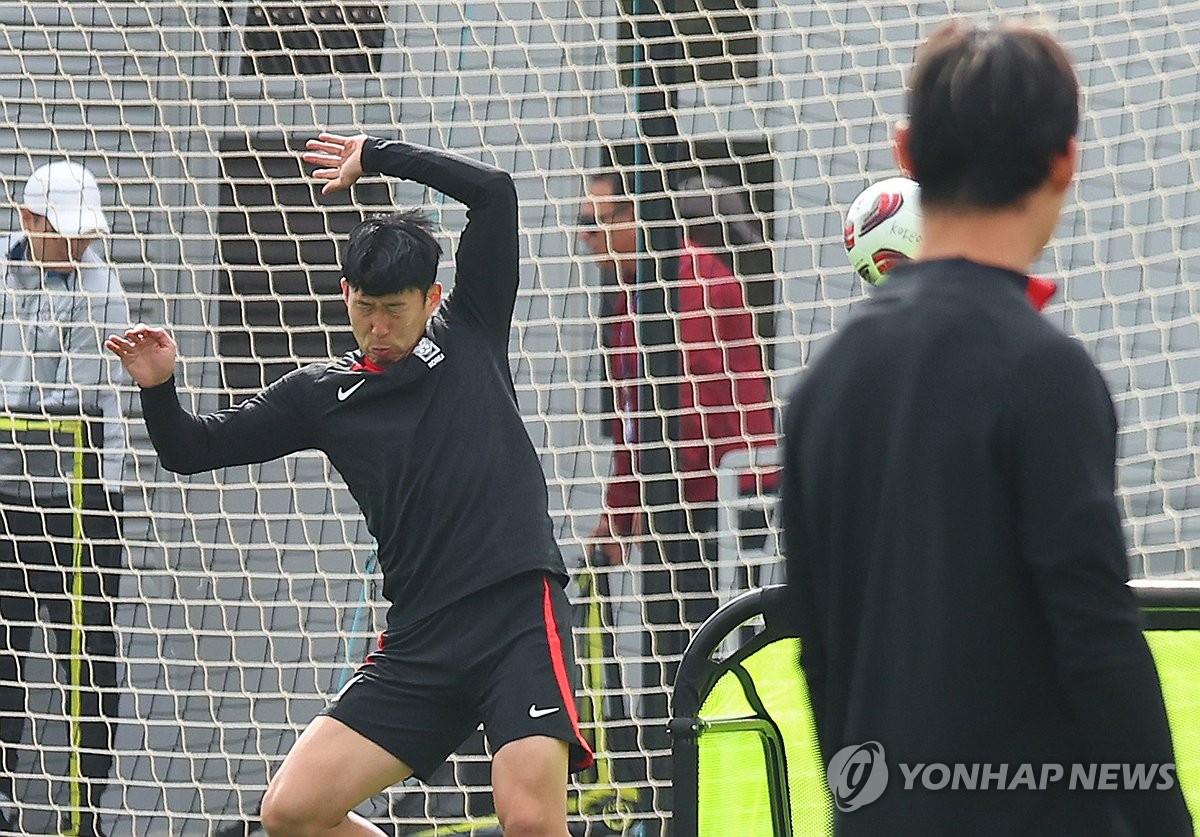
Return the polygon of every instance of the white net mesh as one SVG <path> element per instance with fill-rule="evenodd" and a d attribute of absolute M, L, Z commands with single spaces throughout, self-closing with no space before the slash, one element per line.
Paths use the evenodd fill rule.
<path fill-rule="evenodd" d="M 632 85 L 670 84 L 678 161 L 662 173 L 673 183 L 701 169 L 721 175 L 750 200 L 745 220 L 766 233 L 770 273 L 746 278 L 777 406 L 783 403 L 813 343 L 833 331 L 867 290 L 846 264 L 840 214 L 867 182 L 893 174 L 887 127 L 903 110 L 902 78 L 918 41 L 948 15 L 1035 14 L 1067 44 L 1086 90 L 1080 173 L 1057 236 L 1037 269 L 1063 285 L 1047 314 L 1081 339 L 1110 379 L 1121 422 L 1120 479 L 1135 574 L 1197 573 L 1200 529 L 1196 488 L 1200 399 L 1200 296 L 1192 279 L 1200 252 L 1196 207 L 1200 2 L 826 2 L 722 0 L 534 0 L 504 3 L 351 1 L 133 0 L 64 3 L 11 0 L 0 5 L 0 161 L 17 230 L 22 183 L 34 167 L 59 156 L 85 164 L 97 175 L 113 229 L 102 246 L 120 274 L 135 320 L 168 324 L 180 342 L 184 402 L 206 412 L 245 396 L 290 367 L 349 348 L 337 286 L 336 243 L 372 206 L 427 206 L 452 239 L 464 225 L 462 208 L 413 185 L 363 181 L 352 199 L 316 200 L 295 151 L 317 129 L 359 131 L 454 149 L 513 171 L 521 200 L 524 276 L 510 345 L 519 401 L 549 481 L 552 516 L 569 565 L 580 565 L 611 467 L 600 322 L 610 290 L 575 239 L 586 175 L 638 156 L 639 129 L 661 133 L 667 111 Z M 243 833 L 252 827 L 265 781 L 302 728 L 335 692 L 381 624 L 370 538 L 338 477 L 317 454 L 186 479 L 162 471 L 134 414 L 124 536 L 130 569 L 121 579 L 118 613 L 122 693 L 113 780 L 101 801 L 112 834 Z M 594 835 L 668 814 L 667 780 L 647 760 L 663 754 L 663 660 L 643 646 L 648 596 L 636 553 L 627 566 L 602 573 L 608 592 L 602 629 L 581 632 L 585 661 L 620 662 L 620 677 L 591 665 L 586 704 L 608 718 L 600 769 L 573 789 L 574 819 Z M 28 830 L 50 832 L 71 795 L 61 680 L 48 664 L 30 663 L 24 715 L 32 718 L 15 776 Z M 408 785 L 362 808 L 405 834 L 447 827 L 489 812 L 486 758 L 467 750 L 428 787 Z M 724 535 L 720 594 L 743 582 L 734 564 L 768 560 L 774 545 Z M 642 786 L 634 814 L 612 815 L 613 783 Z M 35 624 L 35 650 L 54 641 L 43 620 Z M 119 380 L 127 404 L 137 407 L 128 380 Z M 667 598 L 706 596 L 676 588 Z"/>

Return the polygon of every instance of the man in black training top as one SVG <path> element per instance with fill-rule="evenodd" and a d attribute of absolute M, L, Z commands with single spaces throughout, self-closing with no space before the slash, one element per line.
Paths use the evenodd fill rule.
<path fill-rule="evenodd" d="M 917 262 L 899 266 L 805 373 L 786 418 L 783 508 L 789 583 L 800 625 L 801 657 L 835 802 L 837 835 L 1081 835 L 1191 835 L 1191 822 L 1174 774 L 1172 744 L 1156 670 L 1140 628 L 1115 493 L 1116 419 L 1106 384 L 1082 347 L 1039 316 L 1033 305 L 1046 299 L 1026 274 L 1053 232 L 1075 170 L 1079 116 L 1077 80 L 1061 47 L 1046 34 L 1012 23 L 981 31 L 956 22 L 939 29 L 921 49 L 908 86 L 909 121 L 896 132 L 897 160 L 920 183 L 924 226 Z M 1094 792 L 1067 789 L 1071 765 L 1160 765 L 1151 790 Z M 924 764 L 975 766 L 979 790 L 928 787 L 918 774 L 907 789 L 904 770 Z M 885 788 L 864 781 L 881 750 L 891 776 Z M 1042 789 L 1015 780 L 1027 764 L 1037 785 L 1059 765 L 1068 772 Z M 848 765 L 839 751 L 869 742 Z"/>
<path fill-rule="evenodd" d="M 166 468 L 185 474 L 269 460 L 308 448 L 324 451 L 355 497 L 378 544 L 385 596 L 391 604 L 379 647 L 297 741 L 267 789 L 260 814 L 270 835 L 377 835 L 383 833 L 350 811 L 363 800 L 412 775 L 427 778 L 482 720 L 493 750 L 494 803 L 506 835 L 566 835 L 567 772 L 589 766 L 593 757 L 580 733 L 571 680 L 574 668 L 563 562 L 552 533 L 544 474 L 518 412 L 506 350 L 519 278 L 516 192 L 509 173 L 459 156 L 402 142 L 321 134 L 304 156 L 327 193 L 351 186 L 367 170 L 425 184 L 465 204 L 469 210 L 456 258 L 455 286 L 445 300 L 435 277 L 440 250 L 424 218 L 412 212 L 366 220 L 352 231 L 343 264 L 342 290 L 358 349 L 332 362 L 317 363 L 292 372 L 236 408 L 197 418 L 180 408 L 174 386 L 175 341 L 162 329 L 139 326 L 107 342 L 139 385 L 149 435 Z"/>

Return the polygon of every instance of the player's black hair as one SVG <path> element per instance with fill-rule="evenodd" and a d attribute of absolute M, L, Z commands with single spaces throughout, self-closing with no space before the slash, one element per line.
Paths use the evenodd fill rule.
<path fill-rule="evenodd" d="M 978 29 L 956 19 L 940 27 L 920 50 L 908 84 L 909 150 L 913 178 L 919 183 L 924 206 L 997 209 L 1013 205 L 1047 179 L 1053 158 L 1063 152 L 1079 128 L 1079 87 L 1066 53 L 1050 35 L 1020 23 L 1006 22 L 989 29 Z"/>
<path fill-rule="evenodd" d="M 367 218 L 351 231 L 342 262 L 342 275 L 352 288 L 367 296 L 383 296 L 413 288 L 425 294 L 434 282 L 442 249 L 433 234 L 433 222 L 418 209 Z"/>

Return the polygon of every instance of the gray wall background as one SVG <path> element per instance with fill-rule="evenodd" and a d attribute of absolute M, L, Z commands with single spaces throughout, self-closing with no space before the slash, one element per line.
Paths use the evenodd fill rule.
<path fill-rule="evenodd" d="M 10 1 L 0 5 L 0 168 L 13 208 L 25 174 L 51 157 L 66 155 L 93 168 L 112 209 L 114 233 L 107 243 L 139 320 L 170 324 L 181 344 L 181 386 L 196 409 L 214 409 L 222 396 L 214 349 L 217 277 L 218 139 L 226 133 L 307 135 L 321 128 L 357 130 L 455 148 L 513 170 L 521 196 L 526 277 L 510 346 L 521 406 L 549 479 L 552 511 L 568 561 L 575 560 L 600 508 L 600 483 L 610 464 L 596 421 L 602 365 L 596 349 L 597 276 L 577 251 L 572 227 L 585 174 L 599 162 L 601 145 L 635 139 L 631 96 L 616 80 L 618 6 L 605 0 L 390 3 L 383 70 L 369 77 L 240 77 L 241 31 L 245 1 L 59 2 Z M 777 167 L 773 245 L 779 280 L 776 394 L 784 400 L 814 344 L 835 330 L 867 292 L 845 263 L 840 213 L 869 181 L 894 174 L 887 128 L 903 111 L 903 76 L 917 42 L 948 14 L 1037 16 L 1069 45 L 1086 92 L 1080 173 L 1057 236 L 1037 269 L 1063 286 L 1047 315 L 1082 340 L 1109 379 L 1121 421 L 1120 481 L 1134 573 L 1148 576 L 1196 575 L 1200 569 L 1197 472 L 1200 353 L 1197 168 L 1200 1 L 812 3 L 780 0 L 757 13 L 762 52 L 757 80 L 683 87 L 676 113 L 684 139 L 767 138 Z M 115 786 L 106 799 L 115 834 L 198 834 L 252 815 L 270 771 L 367 642 L 375 598 L 364 572 L 371 546 L 357 510 L 322 458 L 310 455 L 185 480 L 161 471 L 149 447 L 135 413 L 127 530 L 131 566 L 122 591 L 122 654 L 127 679 Z M 62 786 L 38 778 L 43 768 L 30 761 L 26 803 L 49 819 Z M 410 186 L 398 185 L 397 203 L 426 202 L 453 236 L 464 214 Z M 636 662 L 636 578 L 625 579 L 622 649 Z M 39 719 L 36 736 L 53 765 L 59 724 Z M 51 715 L 58 699 L 50 689 L 34 692 L 31 714 Z"/>

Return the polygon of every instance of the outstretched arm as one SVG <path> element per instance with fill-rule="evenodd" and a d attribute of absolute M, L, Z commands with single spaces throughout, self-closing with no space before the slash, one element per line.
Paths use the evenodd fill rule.
<path fill-rule="evenodd" d="M 196 416 L 185 411 L 179 403 L 174 384 L 174 370 L 177 352 L 176 343 L 166 330 L 138 324 L 121 335 L 109 336 L 104 346 L 115 354 L 139 386 L 142 407 L 149 435 L 164 467 L 172 472 L 190 474 L 234 465 L 264 462 L 311 446 L 306 437 L 307 423 L 290 394 L 294 373 L 280 380 L 254 398 L 236 407 L 205 416 Z"/>
<path fill-rule="evenodd" d="M 140 323 L 120 335 L 110 335 L 105 342 L 105 348 L 115 354 L 137 384 L 143 388 L 151 388 L 167 382 L 173 377 L 178 345 L 164 328 L 152 328 Z"/>
<path fill-rule="evenodd" d="M 308 140 L 304 161 L 318 167 L 313 173 L 314 178 L 327 181 L 322 191 L 323 195 L 354 184 L 365 172 L 377 172 L 421 183 L 468 206 L 468 223 L 462 234 L 456 256 L 456 284 L 446 306 L 454 315 L 481 328 L 506 351 L 519 278 L 519 250 L 516 191 L 511 176 L 499 168 L 446 151 L 397 141 L 388 141 L 363 135 L 349 137 L 322 132 L 316 140 Z"/>

